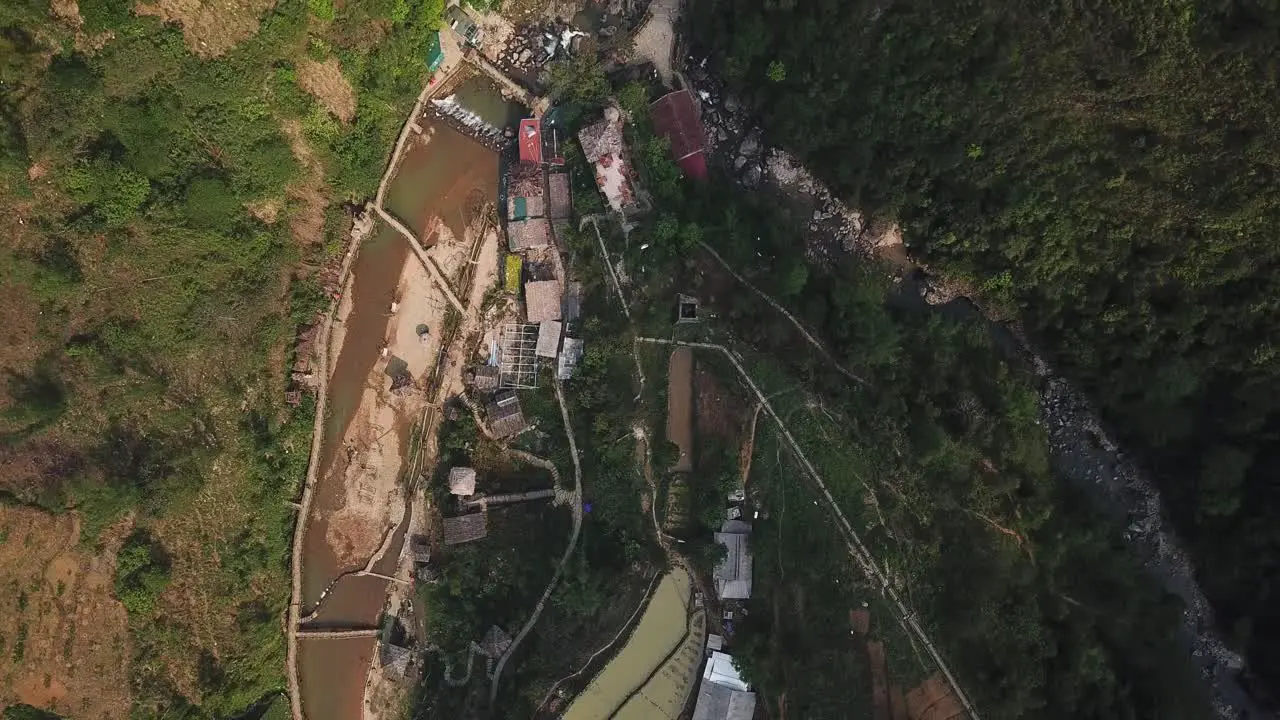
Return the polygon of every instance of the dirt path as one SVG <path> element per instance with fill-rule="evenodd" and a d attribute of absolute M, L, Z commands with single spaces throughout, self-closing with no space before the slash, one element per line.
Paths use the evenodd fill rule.
<path fill-rule="evenodd" d="M 764 406 L 758 402 L 753 412 L 748 432 L 740 451 L 740 458 L 741 478 L 740 485 L 745 488 L 751 468 L 754 451 L 754 441 L 758 418 Z"/>
<path fill-rule="evenodd" d="M 674 53 L 676 31 L 681 15 L 681 0 L 654 0 L 649 7 L 647 20 L 634 37 L 636 61 L 648 60 L 652 62 L 663 82 L 666 86 L 671 87 L 675 76 L 672 57 Z"/>
<path fill-rule="evenodd" d="M 906 606 L 830 493 L 821 475 L 811 463 L 781 417 L 776 412 L 752 377 L 744 368 L 735 353 L 723 346 L 709 343 L 687 342 L 663 338 L 637 337 L 637 341 L 653 344 L 683 346 L 720 352 L 730 361 L 756 396 L 764 411 L 773 419 L 790 448 L 815 483 L 827 506 L 845 538 L 850 554 L 865 576 L 879 584 L 882 597 L 894 607 L 898 614 L 900 622 L 925 648 L 946 679 L 972 720 L 981 720 L 979 716 L 950 669 L 917 620 L 915 613 Z"/>
<path fill-rule="evenodd" d="M 864 386 L 868 385 L 867 381 L 846 368 L 830 353 L 824 345 L 801 324 L 799 320 L 784 308 L 770 296 L 748 281 L 731 266 L 709 245 L 704 241 L 700 241 L 700 245 L 728 272 L 737 280 L 771 305 L 787 319 L 820 354 L 848 378 Z"/>

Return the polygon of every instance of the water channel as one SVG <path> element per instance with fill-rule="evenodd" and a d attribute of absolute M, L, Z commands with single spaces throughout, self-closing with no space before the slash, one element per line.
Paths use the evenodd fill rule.
<path fill-rule="evenodd" d="M 348 448 L 342 447 L 368 384 L 387 380 L 374 370 L 391 327 L 388 309 L 395 298 L 406 262 L 418 262 L 403 238 L 382 222 L 374 236 L 365 241 L 353 268 L 350 313 L 341 320 L 344 333 L 329 385 L 330 414 L 326 421 L 315 497 L 305 539 L 302 569 L 304 618 L 323 602 L 306 628 L 376 626 L 387 594 L 387 581 L 373 576 L 339 575 L 363 568 L 367 558 L 345 566 L 329 543 L 328 516 L 343 507 L 347 493 L 342 472 L 331 472 Z M 482 204 L 495 200 L 498 184 L 498 154 L 441 121 L 419 118 L 428 141 L 415 140 L 406 151 L 388 194 L 387 207 L 430 247 L 441 224 L 461 238 L 468 219 Z M 377 648 L 374 638 L 326 639 L 302 638 L 299 647 L 299 670 L 304 712 L 308 720 L 350 720 L 361 717 L 366 674 Z M 454 92 L 455 101 L 467 103 L 478 116 L 504 124 L 520 110 L 508 106 L 491 83 L 467 81 Z M 409 512 L 407 504 L 404 517 L 374 572 L 393 574 L 402 546 Z M 400 417 L 396 423 L 401 459 L 407 465 L 411 426 L 416 418 Z"/>

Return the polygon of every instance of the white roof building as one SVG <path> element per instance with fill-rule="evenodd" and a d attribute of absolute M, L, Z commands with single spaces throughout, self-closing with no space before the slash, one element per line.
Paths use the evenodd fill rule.
<path fill-rule="evenodd" d="M 449 485 L 451 494 L 461 496 L 469 496 L 475 494 L 476 478 L 476 472 L 473 468 L 467 467 L 453 467 L 449 473 Z"/>
<path fill-rule="evenodd" d="M 540 322 L 536 346 L 536 356 L 541 357 L 555 359 L 558 351 L 562 324 L 554 319 Z"/>
<path fill-rule="evenodd" d="M 752 559 L 748 545 L 747 538 L 750 532 L 750 524 L 740 520 L 729 520 L 722 525 L 721 532 L 715 533 L 714 540 L 727 548 L 726 556 L 715 568 L 713 576 L 717 592 L 721 599 L 746 599 L 751 596 L 752 586 Z"/>
<path fill-rule="evenodd" d="M 714 650 L 704 669 L 702 682 L 699 688 L 693 716 L 693 720 L 751 720 L 754 713 L 756 698 L 742 679 L 730 656 Z"/>
<path fill-rule="evenodd" d="M 584 354 L 584 340 L 566 337 L 563 341 L 562 348 L 558 358 L 557 369 L 557 378 L 561 380 L 567 380 L 572 378 Z"/>

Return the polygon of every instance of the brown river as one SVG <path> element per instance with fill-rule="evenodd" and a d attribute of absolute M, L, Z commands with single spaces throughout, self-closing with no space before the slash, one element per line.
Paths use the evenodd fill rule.
<path fill-rule="evenodd" d="M 329 386 L 329 416 L 326 421 L 316 492 L 304 544 L 302 570 L 304 617 L 322 605 L 306 628 L 345 628 L 378 626 L 389 583 L 377 577 L 348 575 L 334 582 L 344 572 L 363 569 L 368 557 L 343 563 L 336 548 L 330 546 L 329 517 L 348 500 L 342 473 L 330 473 L 368 384 L 388 381 L 376 368 L 389 328 L 388 309 L 397 298 L 398 285 L 406 262 L 418 262 L 403 238 L 383 222 L 373 235 L 363 243 L 353 269 L 351 308 Z M 426 143 L 417 142 L 407 149 L 388 194 L 387 208 L 417 234 L 426 246 L 433 244 L 433 217 L 461 238 L 469 211 L 479 203 L 495 201 L 498 188 L 498 156 L 494 152 L 438 121 L 420 120 L 431 139 Z M 375 638 L 344 639 L 300 638 L 299 669 L 304 712 L 308 720 L 354 720 L 361 717 L 366 674 L 377 648 Z M 458 90 L 460 99 L 470 98 L 476 112 L 491 123 L 507 123 L 512 111 L 487 88 L 470 81 Z M 410 505 L 405 506 L 404 516 L 374 572 L 394 574 L 403 541 Z M 412 418 L 398 418 L 395 428 L 401 460 L 407 465 Z"/>

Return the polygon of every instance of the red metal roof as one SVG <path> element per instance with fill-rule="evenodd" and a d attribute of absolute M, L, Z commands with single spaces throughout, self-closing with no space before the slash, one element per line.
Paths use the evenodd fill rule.
<path fill-rule="evenodd" d="M 520 121 L 518 138 L 519 142 L 519 157 L 522 162 L 542 164 L 542 146 L 540 120 L 536 118 L 525 118 Z"/>
<path fill-rule="evenodd" d="M 701 180 L 707 178 L 707 167 L 705 157 L 706 139 L 699 112 L 690 91 L 678 90 L 667 94 L 652 103 L 650 110 L 656 132 L 670 140 L 672 156 L 688 176 Z"/>

